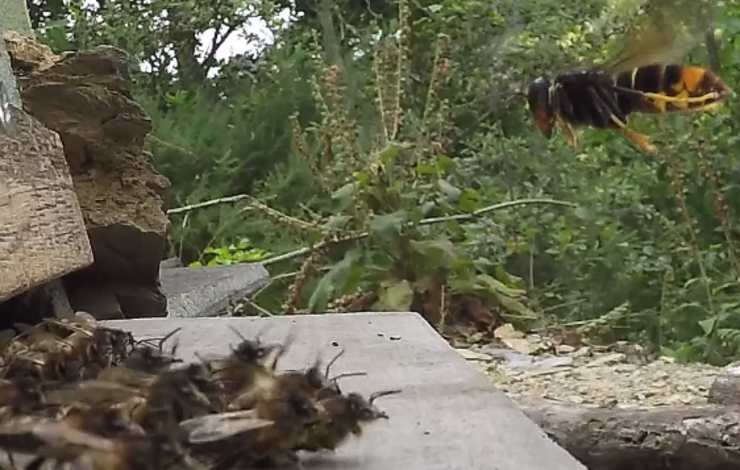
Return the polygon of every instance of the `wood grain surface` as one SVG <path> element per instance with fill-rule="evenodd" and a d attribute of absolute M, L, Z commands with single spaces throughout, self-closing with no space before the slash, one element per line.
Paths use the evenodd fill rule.
<path fill-rule="evenodd" d="M 411 313 L 360 313 L 268 318 L 180 318 L 117 320 L 105 322 L 109 326 L 127 329 L 139 337 L 159 337 L 179 327 L 180 356 L 187 360 L 209 353 L 228 351 L 239 339 L 229 327 L 233 326 L 245 336 L 253 337 L 261 332 L 264 340 L 281 341 L 292 331 L 297 338 L 281 367 L 292 369 L 310 365 L 319 354 L 328 359 L 343 347 L 347 352 L 337 363 L 332 373 L 364 371 L 368 376 L 346 378 L 341 383 L 345 391 L 356 391 L 366 394 L 380 390 L 400 388 L 403 393 L 379 399 L 376 403 L 390 415 L 390 421 L 371 424 L 362 438 L 348 443 L 334 454 L 308 456 L 303 463 L 305 469 L 378 470 L 584 470 L 583 466 L 553 442 L 508 399 L 446 343 L 419 315 Z"/>
<path fill-rule="evenodd" d="M 0 133 L 0 301 L 91 264 L 93 257 L 82 215 L 77 200 L 59 137 L 36 120 L 23 112 L 16 110 L 16 128 L 13 134 Z"/>

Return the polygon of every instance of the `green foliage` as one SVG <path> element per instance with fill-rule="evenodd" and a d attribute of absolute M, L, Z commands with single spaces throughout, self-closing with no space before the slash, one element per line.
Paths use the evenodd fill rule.
<path fill-rule="evenodd" d="M 217 248 L 207 247 L 203 252 L 203 261 L 199 260 L 189 264 L 190 267 L 226 265 L 259 262 L 272 255 L 270 252 L 251 246 L 249 240 L 245 238 L 234 244 Z"/>
<path fill-rule="evenodd" d="M 279 27 L 274 12 L 296 2 L 232 2 L 229 11 L 215 11 L 216 5 L 188 2 L 192 17 L 174 29 L 156 21 L 154 6 L 134 1 L 97 11 L 47 0 L 36 3 L 33 10 L 41 35 L 58 50 L 112 43 L 131 52 L 134 61 L 151 64 L 137 73 L 137 98 L 152 116 L 155 130 L 149 144 L 160 170 L 173 182 L 173 207 L 241 193 L 253 196 L 246 204 L 211 208 L 173 216 L 175 252 L 190 262 L 224 263 L 268 255 L 256 249 L 286 254 L 268 265 L 275 280 L 253 300 L 268 310 L 290 312 L 372 308 L 421 310 L 434 325 L 461 319 L 480 325 L 497 321 L 500 314 L 525 326 L 579 325 L 578 332 L 594 340 L 626 339 L 651 343 L 680 360 L 704 360 L 719 364 L 740 357 L 740 314 L 738 310 L 737 212 L 739 205 L 740 101 L 733 99 L 718 113 L 631 118 L 630 126 L 650 136 L 660 150 L 656 156 L 643 155 L 616 133 L 586 129 L 577 148 L 566 147 L 560 134 L 548 141 L 537 133 L 517 93 L 537 74 L 553 75 L 573 65 L 603 62 L 621 43 L 609 40 L 633 21 L 638 0 L 498 1 L 425 0 L 411 4 L 391 2 L 297 2 L 290 26 Z M 715 2 L 711 17 L 699 17 L 701 28 L 711 34 L 698 39 L 686 62 L 720 66 L 723 79 L 737 90 L 740 77 L 740 7 L 730 2 Z M 192 40 L 216 24 L 235 25 L 232 33 L 252 17 L 264 17 L 276 38 L 273 46 L 222 62 L 194 52 Z M 568 201 L 578 209 L 550 203 L 505 204 L 535 199 Z M 184 3 L 165 0 L 156 9 L 180 8 Z"/>
<path fill-rule="evenodd" d="M 444 302 L 476 297 L 486 300 L 490 308 L 506 316 L 510 313 L 536 317 L 520 300 L 525 292 L 509 288 L 510 276 L 498 281 L 493 276 L 504 272 L 492 263 L 477 263 L 453 241 L 464 236 L 465 229 L 455 218 L 480 208 L 470 202 L 480 200 L 473 189 L 461 190 L 454 185 L 458 165 L 441 151 L 446 145 L 445 138 L 433 133 L 446 118 L 444 103 L 435 95 L 450 74 L 445 56 L 446 38 L 440 37 L 431 63 L 432 71 L 423 108 L 416 109 L 408 104 L 406 84 L 407 46 L 402 35 L 399 40 L 386 38 L 373 45 L 374 57 L 369 66 L 376 73 L 372 82 L 352 82 L 352 76 L 341 73 L 341 66 L 318 62 L 316 79 L 313 84 L 314 98 L 322 115 L 316 126 L 300 127 L 294 122 L 294 148 L 312 171 L 311 182 L 319 196 L 312 204 L 304 204 L 305 212 L 312 214 L 313 229 L 301 235 L 305 245 L 318 243 L 320 247 L 304 262 L 291 287 L 291 295 L 282 307 L 284 311 L 317 312 L 348 309 L 417 310 L 436 326 L 444 327 L 450 313 L 463 314 Z M 375 102 L 375 110 L 352 113 L 351 102 Z M 308 273 L 320 274 L 315 283 L 308 283 Z M 488 310 L 488 326 L 494 323 L 494 313 Z M 294 207 L 284 209 L 292 216 L 299 216 Z M 467 319 L 480 323 L 484 318 L 479 316 Z M 404 17 L 405 6 L 402 2 L 400 13 Z"/>

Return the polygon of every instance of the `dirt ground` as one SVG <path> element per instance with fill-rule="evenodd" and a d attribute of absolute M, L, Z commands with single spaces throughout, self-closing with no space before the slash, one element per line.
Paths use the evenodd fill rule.
<path fill-rule="evenodd" d="M 669 357 L 650 357 L 638 346 L 618 343 L 608 348 L 557 346 L 548 345 L 546 340 L 535 335 L 524 335 L 503 331 L 500 343 L 495 345 L 472 345 L 456 348 L 468 361 L 483 371 L 497 387 L 515 400 L 519 397 L 547 398 L 565 402 L 594 404 L 610 406 L 618 405 L 667 405 L 705 403 L 710 386 L 723 368 L 700 364 L 677 364 Z"/>

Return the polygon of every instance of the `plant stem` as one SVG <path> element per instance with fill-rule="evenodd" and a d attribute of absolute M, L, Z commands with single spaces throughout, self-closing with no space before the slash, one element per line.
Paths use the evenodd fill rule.
<path fill-rule="evenodd" d="M 468 214 L 459 214 L 448 216 L 429 218 L 421 220 L 418 225 L 429 225 L 453 221 L 472 221 L 487 213 L 523 205 L 538 204 L 545 204 L 565 206 L 577 209 L 577 205 L 569 202 L 550 199 L 522 199 L 497 204 L 485 207 Z M 366 238 L 371 234 L 368 232 L 363 232 L 339 238 L 335 238 L 318 243 L 310 247 L 305 247 L 264 260 L 260 263 L 265 266 L 292 259 L 308 254 L 315 250 L 349 241 L 356 241 Z"/>

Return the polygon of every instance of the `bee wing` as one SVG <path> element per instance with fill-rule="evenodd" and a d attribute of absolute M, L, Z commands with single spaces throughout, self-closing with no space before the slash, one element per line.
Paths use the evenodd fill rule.
<path fill-rule="evenodd" d="M 123 384 L 98 380 L 89 380 L 75 385 L 65 386 L 49 391 L 45 396 L 45 402 L 49 404 L 66 405 L 83 402 L 89 405 L 123 401 L 132 397 L 140 394 L 140 392 L 134 388 L 125 386 Z"/>
<path fill-rule="evenodd" d="M 651 64 L 665 64 L 677 62 L 697 43 L 697 36 L 700 32 L 698 18 L 705 14 L 709 4 L 704 0 L 641 0 L 641 10 L 640 19 L 634 22 L 620 37 L 619 41 L 621 45 L 605 67 L 611 73 L 624 71 Z"/>
<path fill-rule="evenodd" d="M 98 379 L 102 381 L 123 384 L 144 386 L 150 383 L 154 378 L 153 374 L 123 366 L 115 366 L 104 369 L 98 376 Z"/>
<path fill-rule="evenodd" d="M 74 333 L 78 333 L 82 334 L 86 336 L 91 336 L 93 330 L 97 327 L 93 324 L 89 324 L 83 320 L 65 320 L 50 318 L 44 320 L 47 323 L 62 328 Z"/>
<path fill-rule="evenodd" d="M 111 452 L 116 448 L 113 441 L 80 431 L 64 423 L 48 419 L 32 418 L 20 418 L 8 422 L 0 426 L 0 448 L 13 452 L 37 453 L 44 453 L 44 449 L 49 449 L 50 453 L 54 453 L 54 449 L 58 449 L 64 446 L 78 446 L 84 448 L 106 452 Z"/>
<path fill-rule="evenodd" d="M 75 321 L 79 323 L 84 324 L 95 326 L 98 323 L 94 316 L 89 313 L 81 311 L 75 312 Z"/>
<path fill-rule="evenodd" d="M 274 422 L 258 418 L 255 410 L 242 410 L 244 411 L 228 412 L 215 414 L 211 414 L 186 420 L 180 423 L 180 429 L 188 435 L 188 441 L 192 444 L 202 444 L 222 440 L 236 435 L 245 433 L 271 426 Z"/>

